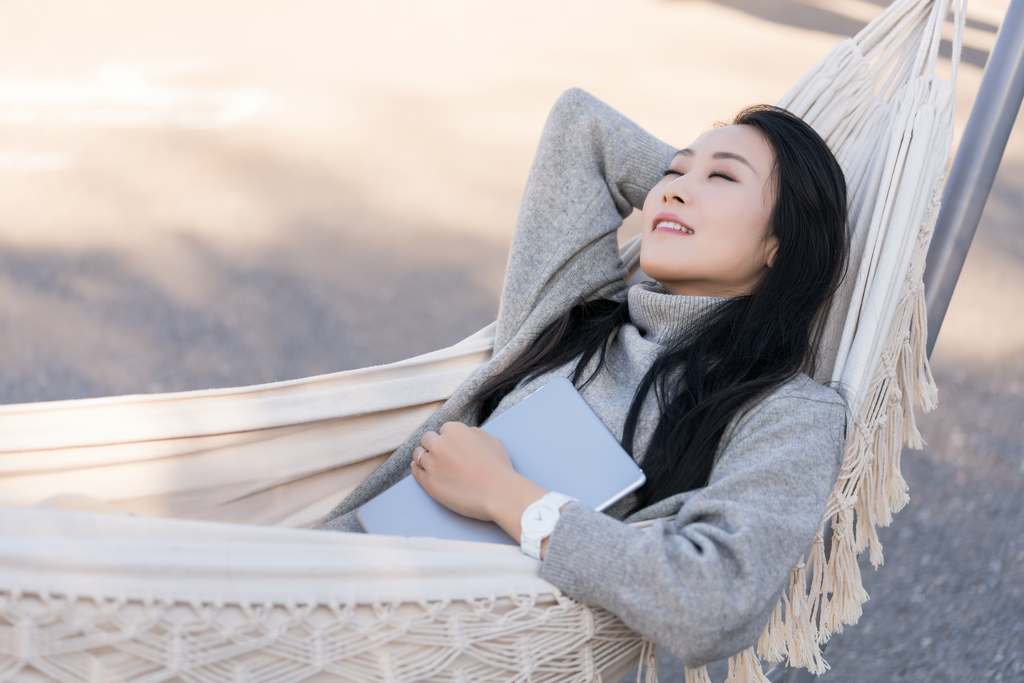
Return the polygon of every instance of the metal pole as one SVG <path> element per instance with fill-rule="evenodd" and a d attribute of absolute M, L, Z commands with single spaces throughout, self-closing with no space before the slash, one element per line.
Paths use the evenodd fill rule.
<path fill-rule="evenodd" d="M 981 85 L 947 182 L 937 223 L 926 261 L 924 280 L 928 317 L 928 336 L 927 351 L 930 356 L 964 262 L 979 222 L 1012 128 L 1024 97 L 1024 0 L 1012 0 L 997 36 L 997 40 L 988 60 Z"/>

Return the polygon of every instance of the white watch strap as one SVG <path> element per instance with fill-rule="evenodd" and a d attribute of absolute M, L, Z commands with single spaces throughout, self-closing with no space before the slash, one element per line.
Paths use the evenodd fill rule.
<path fill-rule="evenodd" d="M 559 510 L 568 503 L 576 501 L 577 499 L 562 493 L 554 492 L 549 492 L 540 500 L 545 500 L 554 505 L 555 508 Z"/>
<path fill-rule="evenodd" d="M 554 528 L 554 523 L 547 533 L 539 534 L 530 532 L 525 522 L 526 518 L 533 510 L 537 506 L 552 508 L 555 514 L 555 524 L 559 518 L 560 510 L 564 505 L 577 499 L 567 495 L 555 492 L 550 492 L 529 506 L 524 511 L 521 523 L 521 549 L 523 553 L 536 559 L 540 559 L 540 551 L 543 540 L 550 536 Z"/>

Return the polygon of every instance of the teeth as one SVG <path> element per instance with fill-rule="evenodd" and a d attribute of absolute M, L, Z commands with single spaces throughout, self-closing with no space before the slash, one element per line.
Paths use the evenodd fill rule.
<path fill-rule="evenodd" d="M 659 222 L 656 226 L 656 228 L 667 228 L 680 231 L 689 234 L 693 234 L 693 231 L 687 228 L 676 222 L 664 220 Z"/>

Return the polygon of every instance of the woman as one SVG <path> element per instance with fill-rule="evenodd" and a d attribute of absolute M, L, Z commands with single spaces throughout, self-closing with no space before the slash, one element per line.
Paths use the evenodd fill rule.
<path fill-rule="evenodd" d="M 410 472 L 432 497 L 459 513 L 496 522 L 542 561 L 542 576 L 575 599 L 607 609 L 692 668 L 741 651 L 756 642 L 795 563 L 815 534 L 841 461 L 845 439 L 845 405 L 836 391 L 812 382 L 814 337 L 844 267 L 846 200 L 843 173 L 822 140 L 805 124 L 782 110 L 765 107 L 744 110 L 732 125 L 711 131 L 682 151 L 668 147 L 583 91 L 570 90 L 559 99 L 549 117 L 521 204 L 503 293 L 492 361 L 458 391 L 430 421 L 322 523 L 321 528 L 360 531 L 351 511 Z M 570 376 L 586 401 L 646 471 L 646 485 L 602 514 L 563 498 L 514 472 L 500 441 L 471 426 L 505 410 L 557 376 Z M 615 235 L 623 217 L 643 206 L 641 268 L 658 283 L 627 286 Z M 523 513 L 546 509 L 553 519 L 548 529 L 522 531 Z M 652 520 L 643 531 L 628 524 Z"/>

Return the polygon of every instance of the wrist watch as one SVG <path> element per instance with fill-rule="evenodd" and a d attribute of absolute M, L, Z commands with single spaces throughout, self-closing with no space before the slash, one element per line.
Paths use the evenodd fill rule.
<path fill-rule="evenodd" d="M 560 510 L 565 504 L 577 500 L 569 496 L 554 492 L 550 492 L 530 505 L 525 509 L 521 518 L 521 549 L 523 553 L 536 559 L 541 559 L 540 554 L 542 541 L 551 535 L 560 517 Z"/>

